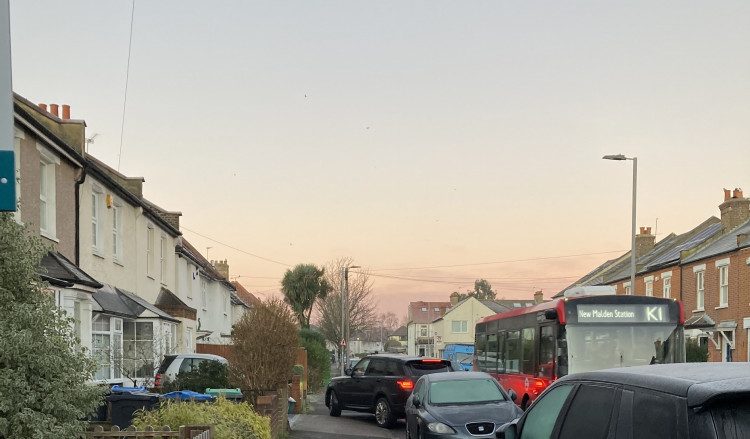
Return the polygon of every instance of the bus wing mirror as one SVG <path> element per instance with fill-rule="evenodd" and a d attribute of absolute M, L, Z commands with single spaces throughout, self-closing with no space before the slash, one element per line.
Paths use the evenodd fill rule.
<path fill-rule="evenodd" d="M 515 391 L 513 389 L 509 389 L 508 394 L 512 401 L 514 401 L 517 399 L 517 395 Z"/>
<path fill-rule="evenodd" d="M 556 309 L 548 309 L 550 310 L 545 310 L 544 315 L 546 320 L 557 320 L 558 317 Z"/>

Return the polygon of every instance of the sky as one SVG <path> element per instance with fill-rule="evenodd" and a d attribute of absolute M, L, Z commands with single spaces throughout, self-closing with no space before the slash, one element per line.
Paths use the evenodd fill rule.
<path fill-rule="evenodd" d="M 231 277 L 262 297 L 278 296 L 283 272 L 302 262 L 322 266 L 346 256 L 369 273 L 378 310 L 406 316 L 409 301 L 448 301 L 451 292 L 472 289 L 475 279 L 487 279 L 502 299 L 531 298 L 538 289 L 548 298 L 601 264 L 630 250 L 633 163 L 601 160 L 606 153 L 637 157 L 637 226 L 650 226 L 660 240 L 670 233 L 685 233 L 710 216 L 718 216 L 724 188 L 750 187 L 750 2 L 743 1 L 386 1 L 89 1 L 10 0 L 13 90 L 34 102 L 71 105 L 71 118 L 86 120 L 90 153 L 128 176 L 144 176 L 144 197 L 168 210 L 180 211 L 183 235 L 206 256 L 229 261 Z"/>

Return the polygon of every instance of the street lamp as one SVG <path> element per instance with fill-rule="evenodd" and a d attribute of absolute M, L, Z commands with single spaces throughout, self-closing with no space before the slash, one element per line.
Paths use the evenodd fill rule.
<path fill-rule="evenodd" d="M 636 205 L 637 171 L 637 157 L 630 158 L 618 153 L 617 155 L 606 155 L 601 158 L 608 160 L 620 161 L 629 160 L 633 160 L 633 176 L 632 199 L 632 217 L 631 240 L 631 294 L 635 294 L 636 259 L 636 250 L 635 252 L 636 240 L 635 234 L 636 228 Z"/>
<path fill-rule="evenodd" d="M 348 270 L 351 268 L 362 268 L 356 265 L 352 265 L 342 268 L 342 283 L 341 287 L 342 305 L 341 327 L 342 341 L 346 342 L 342 349 L 341 373 L 342 377 L 344 375 L 345 365 L 348 361 L 348 323 L 348 307 L 347 303 L 348 277 Z"/>

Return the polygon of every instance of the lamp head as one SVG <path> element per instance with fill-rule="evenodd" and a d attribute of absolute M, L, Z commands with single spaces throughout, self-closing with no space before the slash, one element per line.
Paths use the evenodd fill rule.
<path fill-rule="evenodd" d="M 602 159 L 619 161 L 626 160 L 628 160 L 628 158 L 621 154 L 617 154 L 615 155 L 606 155 L 602 157 Z"/>

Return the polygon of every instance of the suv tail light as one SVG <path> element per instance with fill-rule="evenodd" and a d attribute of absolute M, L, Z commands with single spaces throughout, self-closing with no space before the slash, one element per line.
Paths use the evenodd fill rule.
<path fill-rule="evenodd" d="M 439 363 L 443 361 L 444 360 L 438 359 L 422 359 L 424 360 L 420 360 L 424 363 Z"/>
<path fill-rule="evenodd" d="M 414 386 L 414 385 L 413 381 L 407 380 L 399 380 L 401 381 L 397 381 L 397 383 L 401 389 L 406 390 L 412 390 Z"/>
<path fill-rule="evenodd" d="M 162 385 L 161 381 L 162 377 L 161 374 L 157 374 L 155 377 L 154 386 L 157 387 L 161 386 Z"/>

